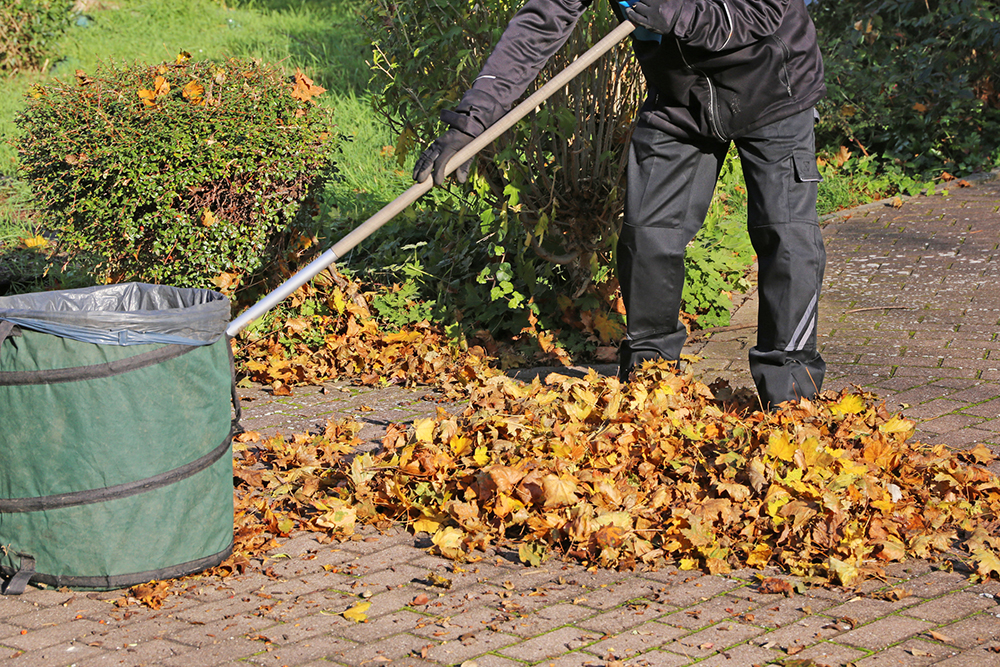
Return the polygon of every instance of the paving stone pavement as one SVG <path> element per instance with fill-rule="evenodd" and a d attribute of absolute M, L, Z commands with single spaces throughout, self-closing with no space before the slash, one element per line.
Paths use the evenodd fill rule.
<path fill-rule="evenodd" d="M 268 562 L 274 577 L 257 572 L 227 579 L 190 578 L 157 610 L 113 605 L 121 591 L 87 592 L 31 588 L 21 596 L 0 598 L 0 666 L 51 666 L 372 665 L 513 667 L 519 665 L 598 665 L 742 667 L 798 658 L 815 665 L 985 667 L 1000 666 L 1000 581 L 973 584 L 965 577 L 917 559 L 889 567 L 886 581 L 869 581 L 858 589 L 811 588 L 789 597 L 759 591 L 757 570 L 712 576 L 672 569 L 619 573 L 551 560 L 538 568 L 522 567 L 513 552 L 487 551 L 478 562 L 457 564 L 428 554 L 426 536 L 362 529 L 353 541 L 323 545 L 305 534 L 283 543 Z M 899 209 L 873 204 L 825 220 L 828 266 L 819 322 L 820 347 L 828 363 L 827 388 L 858 386 L 878 394 L 889 407 L 919 421 L 918 440 L 964 447 L 981 442 L 1000 448 L 1000 308 L 998 238 L 1000 231 L 1000 187 L 994 180 L 939 196 L 909 198 Z M 373 448 L 386 424 L 433 414 L 438 406 L 428 390 L 366 389 L 333 384 L 277 398 L 260 388 L 243 388 L 244 427 L 266 435 L 320 429 L 331 416 L 352 416 L 366 424 L 362 437 Z M 752 343 L 757 304 L 752 294 L 738 307 L 730 327 L 692 340 L 687 351 L 702 358 L 690 368 L 707 382 L 721 376 L 737 387 L 750 385 L 745 353 Z M 371 602 L 367 623 L 349 622 L 341 613 L 363 599 Z M 897 601 L 877 594 L 902 585 L 912 593 Z M 450 588 L 433 585 L 431 572 L 448 579 Z"/>
<path fill-rule="evenodd" d="M 963 447 L 981 442 L 1000 448 L 1000 242 L 1000 182 L 995 177 L 966 188 L 952 188 L 948 195 L 909 197 L 899 208 L 880 202 L 830 216 L 823 221 L 827 264 L 818 322 L 818 346 L 828 366 L 824 389 L 858 387 L 877 394 L 891 411 L 900 411 L 918 423 L 917 440 Z M 705 358 L 695 365 L 695 373 L 705 378 L 722 377 L 735 386 L 753 386 L 746 365 L 747 350 L 754 344 L 757 300 L 751 296 L 736 310 L 730 327 L 693 346 Z"/>

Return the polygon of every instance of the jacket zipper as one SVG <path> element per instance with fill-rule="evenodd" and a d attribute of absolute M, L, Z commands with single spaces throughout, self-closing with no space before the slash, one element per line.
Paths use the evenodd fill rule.
<path fill-rule="evenodd" d="M 709 119 L 711 128 L 719 140 L 727 140 L 721 131 L 716 112 L 716 94 L 715 87 L 710 77 L 700 70 L 690 65 L 683 52 L 682 46 L 679 40 L 675 38 L 678 50 L 682 60 L 688 69 L 705 79 L 708 85 L 710 97 L 709 102 Z"/>
<path fill-rule="evenodd" d="M 778 42 L 781 47 L 783 52 L 782 71 L 785 77 L 785 86 L 789 97 L 793 97 L 793 94 L 790 83 L 790 77 L 788 72 L 787 65 L 789 58 L 789 50 L 787 46 L 784 42 L 778 35 L 774 35 L 774 39 Z"/>

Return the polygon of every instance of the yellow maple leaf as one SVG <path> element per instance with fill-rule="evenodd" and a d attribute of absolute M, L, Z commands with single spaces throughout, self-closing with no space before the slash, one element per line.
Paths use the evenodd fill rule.
<path fill-rule="evenodd" d="M 156 95 L 154 91 L 146 89 L 139 89 L 137 92 L 144 105 L 152 107 L 156 105 Z"/>
<path fill-rule="evenodd" d="M 473 458 L 476 464 L 481 467 L 487 465 L 490 461 L 490 457 L 486 446 L 480 446 L 475 449 Z"/>
<path fill-rule="evenodd" d="M 861 412 L 865 409 L 865 403 L 863 398 L 856 394 L 846 394 L 836 403 L 830 406 L 831 411 L 836 415 L 857 414 Z"/>
<path fill-rule="evenodd" d="M 988 578 L 991 574 L 995 573 L 1000 577 L 1000 558 L 995 551 L 988 549 L 983 549 L 973 553 L 973 560 L 975 561 L 977 573 L 984 578 Z"/>
<path fill-rule="evenodd" d="M 413 522 L 412 525 L 414 532 L 424 532 L 433 535 L 439 530 L 442 525 L 442 522 L 436 518 L 434 518 L 424 515 Z"/>
<path fill-rule="evenodd" d="M 220 290 L 225 291 L 234 285 L 237 281 L 237 277 L 227 272 L 221 272 L 219 275 L 212 279 L 212 283 L 216 285 Z"/>
<path fill-rule="evenodd" d="M 449 446 L 455 456 L 464 456 L 471 448 L 472 440 L 467 437 L 457 435 L 450 437 Z"/>
<path fill-rule="evenodd" d="M 879 431 L 886 434 L 896 434 L 903 435 L 903 439 L 907 439 L 915 431 L 915 424 L 910 420 L 896 416 L 888 420 L 883 424 L 879 425 Z"/>
<path fill-rule="evenodd" d="M 331 510 L 323 514 L 315 520 L 315 524 L 321 527 L 326 528 L 332 533 L 337 535 L 346 536 L 353 535 L 354 533 L 357 516 L 356 508 L 352 507 L 343 506 Z"/>
<path fill-rule="evenodd" d="M 158 96 L 166 95 L 169 91 L 171 87 L 170 86 L 163 76 L 157 76 L 154 81 L 153 95 Z"/>
<path fill-rule="evenodd" d="M 901 561 L 905 560 L 906 554 L 906 548 L 904 543 L 898 538 L 890 535 L 886 539 L 876 543 L 876 546 L 881 547 L 881 551 L 876 555 L 879 559 L 889 561 Z"/>
<path fill-rule="evenodd" d="M 48 241 L 42 236 L 35 235 L 30 237 L 20 238 L 21 244 L 26 248 L 38 248 L 48 246 Z"/>
<path fill-rule="evenodd" d="M 519 559 L 522 563 L 536 567 L 541 565 L 547 555 L 547 546 L 543 543 L 534 542 L 536 543 L 525 543 L 520 546 L 518 552 Z"/>
<path fill-rule="evenodd" d="M 614 343 L 621 339 L 624 334 L 624 328 L 621 323 L 610 319 L 601 313 L 597 313 L 593 318 L 593 329 L 598 335 L 601 342 L 609 344 Z"/>
<path fill-rule="evenodd" d="M 679 569 L 684 570 L 693 570 L 698 569 L 699 565 L 697 559 L 691 558 L 681 558 L 679 562 Z"/>
<path fill-rule="evenodd" d="M 885 514 L 890 514 L 895 507 L 895 503 L 888 499 L 880 499 L 882 500 L 872 501 L 871 505 Z"/>
<path fill-rule="evenodd" d="M 795 444 L 789 440 L 788 433 L 772 433 L 769 438 L 766 453 L 771 456 L 787 462 L 792 461 L 797 448 Z"/>
<path fill-rule="evenodd" d="M 464 546 L 465 533 L 461 529 L 451 526 L 447 526 L 442 528 L 432 535 L 431 540 L 443 557 L 455 560 L 461 559 L 465 557 L 466 553 Z"/>
<path fill-rule="evenodd" d="M 860 572 L 855 565 L 831 556 L 828 560 L 828 567 L 832 577 L 838 581 L 842 586 L 851 586 L 860 576 Z"/>
<path fill-rule="evenodd" d="M 577 503 L 579 499 L 576 494 L 577 486 L 577 480 L 568 474 L 558 475 L 550 473 L 546 475 L 542 478 L 542 483 L 544 498 L 544 507 L 549 508 L 565 506 L 571 506 Z"/>
<path fill-rule="evenodd" d="M 433 437 L 435 425 L 435 420 L 428 418 L 417 420 L 414 423 L 415 434 L 418 441 L 430 443 L 433 442 Z"/>
<path fill-rule="evenodd" d="M 358 623 L 367 621 L 367 612 L 370 608 L 372 603 L 368 601 L 363 601 L 356 604 L 342 613 L 343 617 L 354 622 Z"/>
<path fill-rule="evenodd" d="M 718 537 L 713 529 L 712 525 L 696 517 L 689 517 L 689 528 L 681 528 L 680 533 L 686 537 L 693 546 L 698 547 L 708 546 L 714 544 L 718 541 Z"/>
<path fill-rule="evenodd" d="M 989 463 L 996 459 L 994 452 L 983 444 L 979 442 L 973 449 L 968 450 L 967 454 L 975 458 L 977 464 L 982 464 Z"/>
<path fill-rule="evenodd" d="M 835 156 L 835 160 L 838 168 L 843 166 L 851 157 L 852 153 L 847 147 L 842 145 Z"/>
<path fill-rule="evenodd" d="M 524 504 L 518 500 L 513 498 L 506 494 L 502 493 L 498 493 L 494 503 L 494 514 L 502 519 L 506 519 L 511 514 L 517 513 L 525 508 Z"/>
<path fill-rule="evenodd" d="M 596 543 L 599 548 L 616 548 L 622 545 L 627 532 L 620 527 L 615 525 L 608 525 L 602 527 L 594 533 L 594 538 Z"/>
<path fill-rule="evenodd" d="M 757 544 L 754 548 L 747 556 L 746 561 L 747 565 L 751 567 L 765 567 L 769 561 L 772 554 L 772 550 L 767 544 Z"/>

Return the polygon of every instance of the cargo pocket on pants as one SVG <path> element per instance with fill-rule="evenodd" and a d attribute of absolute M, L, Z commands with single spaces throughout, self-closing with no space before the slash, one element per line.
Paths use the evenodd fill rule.
<path fill-rule="evenodd" d="M 815 156 L 814 154 L 803 152 L 797 152 L 793 154 L 793 159 L 795 171 L 795 178 L 797 182 L 802 183 L 822 182 L 823 179 L 819 171 Z"/>

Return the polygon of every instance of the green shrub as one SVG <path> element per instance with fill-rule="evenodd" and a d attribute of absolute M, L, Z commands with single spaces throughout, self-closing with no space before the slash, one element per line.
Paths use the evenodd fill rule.
<path fill-rule="evenodd" d="M 312 186 L 333 168 L 331 157 L 338 138 L 330 133 L 328 116 L 309 99 L 321 91 L 298 71 L 293 80 L 268 65 L 248 61 L 190 62 L 183 53 L 176 61 L 153 66 L 104 64 L 91 76 L 78 70 L 76 80 L 33 87 L 25 112 L 17 120 L 24 133 L 19 143 L 20 169 L 38 197 L 51 212 L 63 248 L 94 255 L 100 259 L 100 278 L 108 281 L 131 280 L 205 287 L 212 282 L 227 291 L 261 266 L 279 233 L 313 213 L 306 203 Z"/>
<path fill-rule="evenodd" d="M 54 56 L 53 49 L 54 43 L 67 27 L 70 3 L 58 0 L 0 0 L 0 72 L 10 74 L 25 70 L 37 69 Z"/>
<path fill-rule="evenodd" d="M 835 151 L 842 143 L 870 155 L 891 158 L 912 174 L 935 175 L 943 169 L 966 173 L 995 165 L 1000 155 L 1000 15 L 995 0 L 955 0 L 951 2 L 920 0 L 823 0 L 810 6 L 823 50 L 829 96 L 820 104 L 821 118 L 817 141 Z"/>
<path fill-rule="evenodd" d="M 631 125 L 643 93 L 637 68 L 626 42 L 612 51 L 480 154 L 478 172 L 464 193 L 473 198 L 464 202 L 479 217 L 478 232 L 487 239 L 484 265 L 475 274 L 483 291 L 492 296 L 485 305 L 488 312 L 477 312 L 481 323 L 495 330 L 506 328 L 517 332 L 526 322 L 528 305 L 554 299 L 559 293 L 580 294 L 594 281 L 606 280 L 622 201 L 623 161 Z M 370 39 L 375 43 L 375 103 L 399 136 L 394 151 L 401 163 L 424 148 L 441 130 L 440 110 L 453 106 L 474 79 L 509 20 L 522 3 L 517 0 L 491 0 L 485 3 L 415 0 L 376 0 L 365 16 Z M 603 5 L 584 14 L 567 45 L 547 64 L 527 94 L 538 88 L 616 25 L 612 15 Z M 439 210 L 456 204 L 438 197 Z M 468 234 L 468 220 L 455 231 Z"/>

